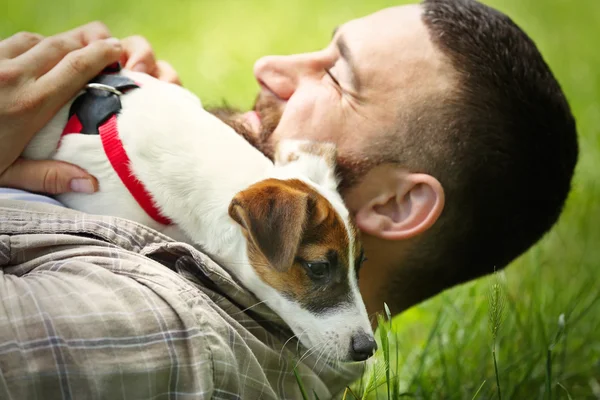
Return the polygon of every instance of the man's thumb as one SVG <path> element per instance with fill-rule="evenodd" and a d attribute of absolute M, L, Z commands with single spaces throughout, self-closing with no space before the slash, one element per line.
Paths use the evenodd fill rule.
<path fill-rule="evenodd" d="M 28 160 L 20 158 L 5 171 L 0 176 L 0 187 L 8 187 L 20 189 L 28 191 L 45 193 L 50 194 L 59 194 L 69 192 L 94 193 L 98 188 L 97 180 L 82 169 L 74 165 L 60 161 L 44 160 Z"/>

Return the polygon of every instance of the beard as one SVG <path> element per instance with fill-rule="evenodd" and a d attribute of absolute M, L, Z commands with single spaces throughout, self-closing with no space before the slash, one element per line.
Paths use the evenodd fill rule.
<path fill-rule="evenodd" d="M 256 98 L 253 109 L 259 116 L 261 123 L 261 132 L 253 132 L 241 117 L 244 112 L 226 104 L 220 107 L 207 107 L 207 111 L 211 113 L 233 129 L 248 142 L 272 161 L 274 161 L 275 149 L 276 145 L 270 139 L 281 119 L 283 112 L 281 105 L 274 96 L 266 92 L 261 92 Z M 338 189 L 342 194 L 359 182 L 369 170 L 382 161 L 377 157 L 367 157 L 350 154 L 338 155 L 336 165 L 336 173 L 339 182 Z"/>

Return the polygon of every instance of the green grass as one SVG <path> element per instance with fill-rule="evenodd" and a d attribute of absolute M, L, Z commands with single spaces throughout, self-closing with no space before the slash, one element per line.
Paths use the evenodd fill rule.
<path fill-rule="evenodd" d="M 362 385 L 371 387 L 366 398 L 471 399 L 512 399 L 600 399 L 600 310 L 598 272 L 600 261 L 600 54 L 596 42 L 600 36 L 600 0 L 489 0 L 490 4 L 509 14 L 533 37 L 564 88 L 576 115 L 580 136 L 581 156 L 571 197 L 559 225 L 534 248 L 496 276 L 483 279 L 447 291 L 389 321 L 385 320 L 378 333 L 380 348 L 387 347 L 387 355 L 379 354 L 371 374 L 362 378 Z M 103 20 L 118 37 L 139 33 L 149 38 L 159 57 L 169 60 L 179 72 L 185 85 L 211 105 L 225 100 L 240 107 L 249 107 L 257 90 L 252 74 L 252 65 L 258 57 L 268 54 L 281 54 L 318 49 L 327 43 L 335 26 L 345 21 L 400 2 L 377 0 L 285 0 L 226 0 L 120 1 L 23 0 L 1 4 L 0 38 L 22 29 L 51 34 L 94 19 Z M 344 395 L 349 400 L 362 394 L 358 383 Z M 501 318 L 496 314 L 499 300 L 505 301 Z M 312 388 L 306 388 L 311 399 Z"/>

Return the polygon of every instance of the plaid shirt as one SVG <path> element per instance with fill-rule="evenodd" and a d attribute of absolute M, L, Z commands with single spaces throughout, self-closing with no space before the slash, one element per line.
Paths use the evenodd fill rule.
<path fill-rule="evenodd" d="M 89 215 L 48 204 L 0 199 L 0 399 L 205 399 L 292 399 L 301 397 L 293 371 L 294 364 L 311 397 L 313 389 L 321 399 L 333 397 L 362 372 L 361 364 L 332 365 L 318 358 L 318 351 L 299 362 L 299 357 L 305 352 L 282 321 L 211 259 L 191 246 L 176 242 L 153 230 L 127 220 Z"/>

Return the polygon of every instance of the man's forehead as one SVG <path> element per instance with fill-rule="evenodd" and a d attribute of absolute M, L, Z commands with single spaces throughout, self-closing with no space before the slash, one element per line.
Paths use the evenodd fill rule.
<path fill-rule="evenodd" d="M 422 25 L 421 17 L 423 9 L 420 4 L 408 4 L 410 5 L 395 6 L 383 9 L 363 17 L 352 20 L 338 26 L 333 29 L 332 37 L 339 33 L 343 33 L 343 31 L 354 29 L 359 29 L 376 28 L 383 31 L 396 32 L 408 24 L 408 27 Z"/>
<path fill-rule="evenodd" d="M 363 68 L 371 64 L 376 69 L 382 68 L 394 71 L 408 67 L 407 61 L 426 60 L 436 56 L 437 52 L 430 39 L 429 32 L 422 19 L 423 8 L 419 5 L 412 5 L 398 6 L 387 8 L 361 18 L 356 19 L 339 26 L 334 32 L 333 42 L 338 42 L 341 37 L 351 53 L 356 56 L 356 60 Z"/>
<path fill-rule="evenodd" d="M 453 88 L 455 84 L 453 69 L 451 64 L 433 42 L 429 31 L 423 19 L 423 8 L 420 4 L 390 7 L 358 19 L 352 20 L 340 26 L 335 33 L 334 43 L 342 38 L 352 56 L 354 68 L 359 74 L 361 103 L 363 107 L 369 107 L 369 118 L 381 124 L 396 125 L 398 120 L 404 118 L 412 112 L 414 104 L 426 101 L 439 93 L 445 93 Z M 387 126 L 378 130 L 392 129 Z"/>
<path fill-rule="evenodd" d="M 386 8 L 364 17 L 352 20 L 340 26 L 335 30 L 334 43 L 342 38 L 352 56 L 357 70 L 361 72 L 360 80 L 372 88 L 378 88 L 391 91 L 395 93 L 398 85 L 405 88 L 418 77 L 422 78 L 435 74 L 440 55 L 430 38 L 429 32 L 422 19 L 423 9 L 421 5 L 413 4 Z"/>
<path fill-rule="evenodd" d="M 372 88 L 398 95 L 403 91 L 414 95 L 416 91 L 421 91 L 421 87 L 429 85 L 439 86 L 434 77 L 442 78 L 447 72 L 446 60 L 431 40 L 430 34 L 422 18 L 424 8 L 418 4 L 410 5 L 390 7 L 358 19 L 352 20 L 340 26 L 336 31 L 334 39 L 343 38 L 353 56 L 358 70 L 362 73 L 360 78 Z"/>

